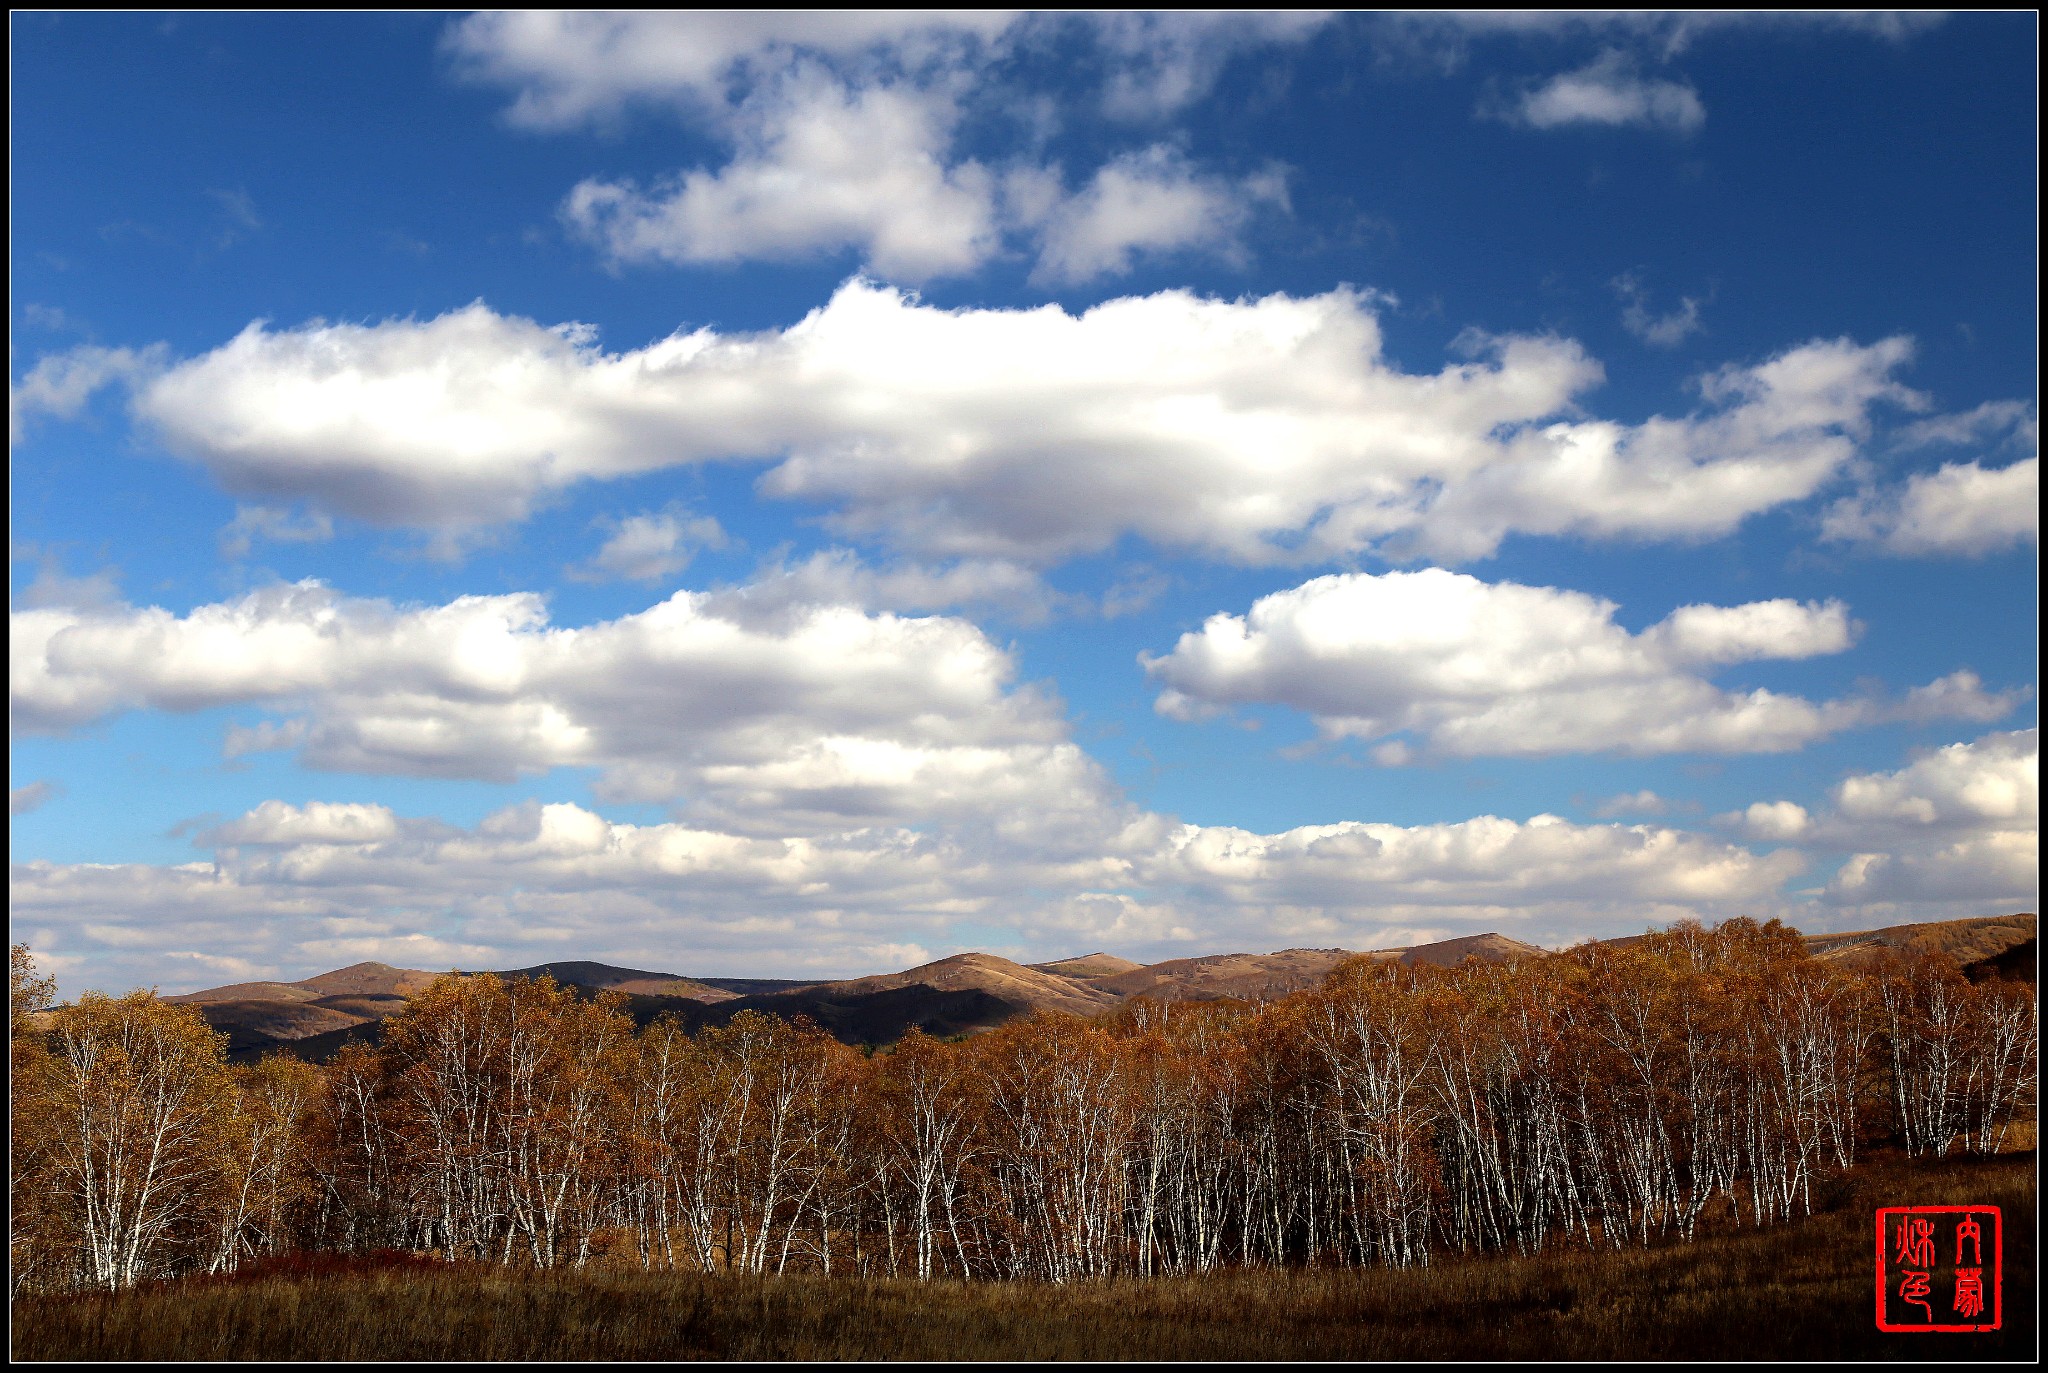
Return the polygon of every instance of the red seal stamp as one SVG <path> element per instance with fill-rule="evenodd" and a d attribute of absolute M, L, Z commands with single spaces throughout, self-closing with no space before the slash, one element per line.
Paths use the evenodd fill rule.
<path fill-rule="evenodd" d="M 1989 1206 L 1922 1206 L 1879 1209 L 1876 1213 L 1876 1321 L 1878 1330 L 1889 1332 L 1971 1332 L 1997 1330 L 2002 1324 L 2002 1217 L 1998 1208 Z"/>

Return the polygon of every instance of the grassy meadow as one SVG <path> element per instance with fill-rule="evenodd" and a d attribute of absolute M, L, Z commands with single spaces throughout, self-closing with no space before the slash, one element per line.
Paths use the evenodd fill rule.
<path fill-rule="evenodd" d="M 1959 1162 L 1886 1160 L 1829 1183 L 1809 1220 L 1617 1253 L 1555 1250 L 1534 1258 L 1441 1259 L 1427 1270 L 1236 1271 L 1199 1277 L 1075 1284 L 918 1282 L 797 1275 L 759 1279 L 604 1268 L 542 1272 L 401 1258 L 343 1260 L 304 1256 L 225 1280 L 190 1279 L 126 1293 L 26 1299 L 13 1306 L 15 1359 L 1086 1359 L 1701 1358 L 2022 1359 L 2035 1351 L 2034 1154 Z M 1947 1203 L 1998 1204 L 2006 1213 L 2005 1329 L 1985 1335 L 1879 1334 L 1873 1323 L 1872 1212 L 1879 1206 Z"/>

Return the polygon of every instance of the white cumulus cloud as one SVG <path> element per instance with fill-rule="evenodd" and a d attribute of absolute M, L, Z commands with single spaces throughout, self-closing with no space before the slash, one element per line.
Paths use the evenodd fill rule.
<path fill-rule="evenodd" d="M 1650 298 L 1639 273 L 1631 272 L 1615 278 L 1610 284 L 1624 303 L 1623 324 L 1628 333 L 1655 347 L 1674 348 L 1689 336 L 1701 330 L 1700 315 L 1701 300 L 1693 297 L 1681 297 L 1679 309 L 1662 314 L 1655 313 L 1650 306 Z"/>
<path fill-rule="evenodd" d="M 1284 174 L 1270 171 L 1236 181 L 1197 171 L 1180 152 L 1166 145 L 1155 145 L 1139 152 L 1122 155 L 1101 167 L 1083 189 L 1047 213 L 1035 278 L 1052 283 L 1081 282 L 1129 273 L 1135 253 L 1204 250 L 1229 258 L 1239 256 L 1239 235 L 1260 205 L 1287 205 Z"/>
<path fill-rule="evenodd" d="M 1912 475 L 1903 484 L 1886 489 L 1867 489 L 1830 506 L 1821 520 L 1824 540 L 1863 545 L 1901 556 L 1979 556 L 2038 541 L 2038 458 L 2030 457 L 2001 468 L 1983 468 L 1975 461 L 1945 464 L 1937 471 Z"/>
<path fill-rule="evenodd" d="M 231 752 L 294 747 L 309 766 L 369 773 L 506 780 L 562 767 L 600 768 L 599 793 L 615 799 L 668 802 L 736 824 L 825 827 L 877 820 L 1034 813 L 1094 818 L 1105 796 L 1103 774 L 1069 738 L 1055 704 L 1031 687 L 1013 687 L 1013 659 L 964 619 L 902 616 L 792 598 L 680 591 L 644 612 L 577 628 L 553 627 L 538 595 L 466 596 L 441 606 L 399 607 L 302 582 L 177 614 L 158 608 L 35 608 L 12 617 L 12 705 L 16 728 L 54 732 L 136 708 L 181 711 L 242 704 L 283 715 L 230 737 Z"/>
<path fill-rule="evenodd" d="M 10 444 L 21 443 L 29 419 L 41 413 L 68 419 L 77 416 L 96 393 L 112 385 L 133 384 L 158 372 L 168 360 L 168 347 L 160 343 L 141 348 L 82 345 L 43 357 L 10 388 Z"/>
<path fill-rule="evenodd" d="M 209 831 L 206 839 L 219 845 L 270 845 L 367 844 L 393 839 L 399 835 L 398 817 L 386 806 L 373 803 L 332 803 L 313 801 L 302 807 L 270 799 L 238 819 Z"/>
<path fill-rule="evenodd" d="M 785 63 L 798 52 L 848 59 L 874 54 L 915 62 L 945 57 L 947 46 L 994 39 L 1013 24 L 1017 15 L 1006 11 L 510 11 L 473 14 L 451 25 L 443 41 L 463 77 L 482 83 L 511 87 L 516 95 L 507 115 L 516 123 L 537 128 L 557 128 L 613 116 L 635 101 L 707 107 L 720 102 L 742 67 Z"/>
<path fill-rule="evenodd" d="M 586 566 L 569 570 L 572 578 L 583 580 L 619 579 L 652 582 L 672 576 L 687 566 L 699 547 L 720 547 L 726 542 L 724 532 L 715 517 L 692 516 L 678 509 L 633 515 L 608 522 L 612 532 Z"/>
<path fill-rule="evenodd" d="M 692 264 L 804 258 L 856 250 L 870 273 L 912 283 L 973 272 L 1013 244 L 1040 251 L 1039 279 L 1073 283 L 1128 270 L 1134 252 L 1196 250 L 1237 254 L 1239 229 L 1258 205 L 1284 199 L 1272 174 L 1233 182 L 1148 150 L 1115 156 L 1071 197 L 1035 151 L 1045 132 L 1027 117 L 1001 176 L 957 147 L 970 105 L 997 116 L 982 123 L 1008 127 L 1031 102 L 996 72 L 1000 58 L 1053 42 L 1080 40 L 1103 70 L 1105 108 L 1126 118 L 1156 118 L 1206 93 L 1230 55 L 1301 38 L 1325 16 L 1189 15 L 1027 16 L 998 12 L 859 15 L 666 13 L 476 15 L 451 27 L 446 43 L 465 77 L 514 89 L 513 122 L 546 129 L 616 118 L 632 105 L 659 104 L 705 125 L 732 148 L 723 165 L 684 170 L 650 186 L 601 176 L 583 180 L 563 202 L 563 219 L 614 263 Z"/>
<path fill-rule="evenodd" d="M 2034 910 L 2038 897 L 2038 732 L 2028 729 L 1989 735 L 1927 751 L 1897 771 L 1851 775 L 1832 788 L 1829 806 L 1813 816 L 1790 801 L 1760 802 L 1717 819 L 1759 840 L 1797 839 L 1809 847 L 1848 855 L 1825 885 L 1820 899 L 1876 923 Z"/>
<path fill-rule="evenodd" d="M 1640 126 L 1682 133 L 1694 133 L 1705 123 L 1706 111 L 1696 91 L 1684 82 L 1642 76 L 1631 58 L 1620 49 L 1609 49 L 1585 67 L 1557 75 L 1523 94 L 1506 115 L 1512 120 L 1540 130 L 1574 125 Z"/>
<path fill-rule="evenodd" d="M 1641 755 L 1688 751 L 1730 753 L 1791 751 L 1842 729 L 1936 706 L 1949 715 L 2009 710 L 2017 697 L 1990 697 L 1974 682 L 1953 681 L 1922 700 L 1888 704 L 1867 699 L 1821 703 L 1765 690 L 1741 691 L 1716 686 L 1703 671 L 1736 663 L 1840 653 L 1853 643 L 1855 629 L 1843 604 L 1776 600 L 1736 606 L 1684 606 L 1637 635 L 1614 623 L 1615 603 L 1570 590 L 1489 582 L 1438 568 L 1412 572 L 1328 575 L 1260 599 L 1246 615 L 1217 614 L 1163 656 L 1140 655 L 1147 671 L 1163 688 L 1157 708 L 1186 719 L 1238 704 L 1277 703 L 1307 712 L 1328 737 L 1375 739 L 1407 732 L 1447 755 L 1539 755 L 1609 751 Z"/>
<path fill-rule="evenodd" d="M 1790 801 L 1754 802 L 1744 810 L 1722 817 L 1723 822 L 1739 829 L 1753 839 L 1778 842 L 1795 841 L 1806 835 L 1812 827 L 1812 818 L 1804 807 Z"/>
<path fill-rule="evenodd" d="M 720 263 L 797 257 L 857 248 L 870 269 L 890 279 L 914 282 L 973 271 L 999 247 L 994 178 L 979 162 L 946 159 L 958 113 L 948 94 L 889 84 L 854 90 L 819 72 L 800 70 L 783 83 L 748 100 L 735 118 L 737 150 L 732 161 L 718 171 L 695 170 L 647 191 L 629 183 L 590 179 L 578 185 L 564 202 L 563 216 L 580 235 L 599 245 L 614 262 Z"/>
<path fill-rule="evenodd" d="M 1860 775 L 1845 779 L 1834 791 L 1835 811 L 1843 822 L 1922 828 L 1968 828 L 2031 829 L 2038 824 L 2038 734 L 2032 729 L 1988 735 L 1972 743 L 1959 743 L 1931 751 L 1897 772 Z"/>
<path fill-rule="evenodd" d="M 1371 296 L 1350 290 L 1223 302 L 1179 290 L 1111 300 L 1075 315 L 1058 308 L 945 310 L 858 279 L 796 325 L 759 334 L 680 333 L 643 349 L 607 353 L 583 326 L 549 327 L 474 305 L 433 319 L 249 329 L 147 384 L 136 406 L 169 446 L 205 464 L 230 490 L 272 501 L 296 499 L 377 523 L 460 531 L 522 518 L 541 498 L 579 483 L 716 460 L 768 462 L 767 494 L 829 505 L 837 529 L 925 555 L 1045 562 L 1106 549 L 1133 533 L 1162 548 L 1254 562 L 1324 559 L 1366 551 L 1454 560 L 1484 557 L 1512 532 L 1638 539 L 1698 539 L 1726 533 L 1751 514 L 1808 497 L 1853 457 L 1878 404 L 1920 404 L 1891 374 L 1911 356 L 1907 340 L 1817 342 L 1703 378 L 1701 412 L 1632 424 L 1563 418 L 1602 373 L 1577 344 L 1554 337 L 1471 338 L 1472 360 L 1411 374 L 1387 359 Z"/>
<path fill-rule="evenodd" d="M 1329 13 L 1309 11 L 1274 12 L 1104 11 L 1083 17 L 1109 60 L 1103 106 L 1113 116 L 1129 119 L 1161 119 L 1174 115 L 1209 92 L 1227 60 L 1238 52 L 1265 46 L 1302 43 L 1331 21 Z"/>

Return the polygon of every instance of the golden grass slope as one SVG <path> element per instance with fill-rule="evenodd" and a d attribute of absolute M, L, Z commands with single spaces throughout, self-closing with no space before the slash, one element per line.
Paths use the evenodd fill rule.
<path fill-rule="evenodd" d="M 1337 964 L 1355 955 L 1353 950 L 1335 949 L 1288 949 L 1269 954 L 1223 954 L 1165 961 L 1096 981 L 1093 985 L 1121 999 L 1141 996 L 1163 1001 L 1235 999 L 1260 1000 L 1274 999 L 1318 985 Z"/>
<path fill-rule="evenodd" d="M 1425 964 L 1443 967 L 1455 967 L 1469 958 L 1476 958 L 1485 963 L 1499 963 L 1546 956 L 1549 950 L 1496 933 L 1490 932 L 1395 950 L 1375 951 L 1371 956 L 1410 965 Z"/>
<path fill-rule="evenodd" d="M 1085 980 L 1095 980 L 1134 971 L 1145 965 L 1103 952 L 1095 952 L 1087 955 L 1028 965 L 1035 969 L 1057 975 Z"/>
<path fill-rule="evenodd" d="M 1083 1016 L 1094 1015 L 1115 1005 L 1121 998 L 1106 989 L 1114 979 L 1083 981 L 987 954 L 967 952 L 901 972 L 823 984 L 818 990 L 844 995 L 862 995 L 920 985 L 943 991 L 979 990 L 1034 1010 L 1058 1011 Z"/>
<path fill-rule="evenodd" d="M 601 990 L 614 990 L 635 995 L 669 996 L 710 1003 L 736 999 L 736 993 L 687 978 L 671 974 L 619 967 L 590 961 L 556 961 L 527 968 L 498 972 L 498 976 L 512 978 L 551 976 L 559 983 Z"/>
<path fill-rule="evenodd" d="M 2037 937 L 2038 917 L 2033 913 L 2018 913 L 2010 915 L 1890 926 L 1875 930 L 1804 936 L 1809 950 L 1817 958 L 1855 968 L 1874 962 L 1886 949 L 1906 953 L 1926 952 L 1944 956 L 1965 967 L 1984 960 L 1993 959 Z"/>
<path fill-rule="evenodd" d="M 390 995 L 409 996 L 424 990 L 441 974 L 426 970 L 398 968 L 375 962 L 363 962 L 302 980 L 294 985 L 310 989 L 322 997 L 349 995 Z"/>

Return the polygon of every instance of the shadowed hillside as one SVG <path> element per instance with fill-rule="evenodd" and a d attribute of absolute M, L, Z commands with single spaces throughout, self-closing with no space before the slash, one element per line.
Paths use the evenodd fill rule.
<path fill-rule="evenodd" d="M 275 1040 L 293 1040 L 349 1027 L 378 1017 L 323 1005 L 318 1002 L 239 1000 L 209 1000 L 198 1004 L 198 1010 L 213 1027 L 239 1030 Z"/>
<path fill-rule="evenodd" d="M 2037 980 L 2037 939 L 2029 938 L 1993 956 L 1975 960 L 1964 965 L 1964 972 L 1974 982 L 2001 980 L 2034 984 Z"/>
<path fill-rule="evenodd" d="M 913 1027 L 941 1040 L 991 1029 L 1030 1012 L 1030 1008 L 973 986 L 947 990 L 912 984 L 862 993 L 839 993 L 821 987 L 707 1003 L 681 998 L 628 995 L 624 1009 L 641 1026 L 664 1015 L 673 1016 L 690 1029 L 726 1024 L 746 1010 L 792 1020 L 807 1017 L 841 1042 L 858 1046 L 885 1046 L 897 1042 Z"/>

